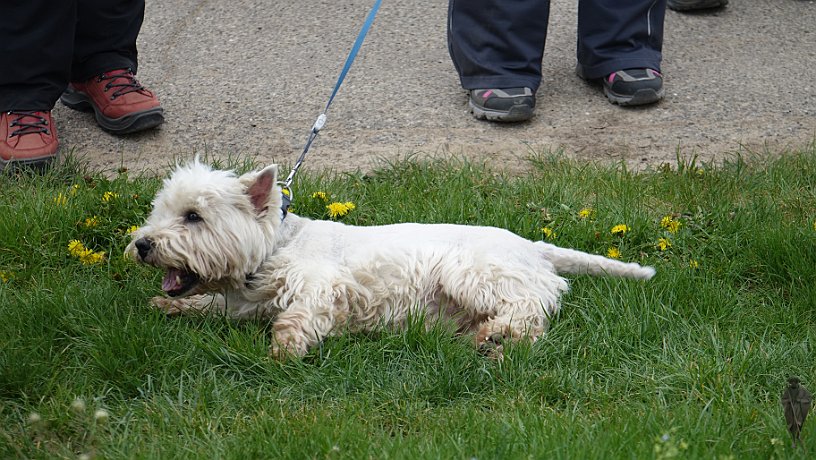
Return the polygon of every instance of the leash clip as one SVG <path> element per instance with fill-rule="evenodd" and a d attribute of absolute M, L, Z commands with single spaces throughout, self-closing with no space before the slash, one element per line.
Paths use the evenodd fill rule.
<path fill-rule="evenodd" d="M 355 58 L 373 22 L 382 0 L 376 0 L 370 11 L 347 57 L 343 68 L 341 71 L 334 88 L 323 111 L 317 118 L 313 125 L 306 143 L 301 154 L 295 163 L 287 178 L 282 182 L 277 182 L 281 187 L 283 194 L 282 217 L 286 216 L 289 207 L 294 198 L 292 192 L 291 185 L 295 175 L 299 168 L 302 164 L 311 145 L 318 133 L 323 127 L 327 119 L 326 113 L 328 110 Z"/>
<path fill-rule="evenodd" d="M 282 201 L 281 208 L 281 220 L 283 220 L 287 215 L 293 199 L 293 194 L 290 185 L 292 181 L 286 180 L 288 181 L 278 181 L 277 183 L 281 188 Z"/>
<path fill-rule="evenodd" d="M 327 117 L 325 113 L 321 113 L 316 120 L 312 128 L 312 132 L 316 134 L 317 133 L 322 129 L 327 119 Z"/>

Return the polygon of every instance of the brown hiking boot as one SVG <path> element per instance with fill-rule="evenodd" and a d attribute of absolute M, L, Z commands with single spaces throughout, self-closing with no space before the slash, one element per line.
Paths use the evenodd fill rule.
<path fill-rule="evenodd" d="M 163 110 L 155 94 L 140 84 L 130 69 L 115 69 L 83 82 L 72 82 L 60 98 L 62 103 L 72 109 L 83 111 L 94 111 L 97 123 L 104 129 L 115 134 L 124 134 L 136 132 L 156 127 L 164 121 Z"/>
<path fill-rule="evenodd" d="M 0 113 L 0 170 L 13 165 L 38 167 L 47 165 L 57 156 L 59 145 L 56 128 L 53 124 L 50 111 L 11 111 Z"/>

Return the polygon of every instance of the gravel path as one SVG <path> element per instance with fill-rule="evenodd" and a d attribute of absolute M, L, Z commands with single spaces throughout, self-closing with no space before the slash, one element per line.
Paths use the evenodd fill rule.
<path fill-rule="evenodd" d="M 804 0 L 733 0 L 727 9 L 707 14 L 667 13 L 664 49 L 667 99 L 650 108 L 621 108 L 608 103 L 597 88 L 585 84 L 574 73 L 576 1 L 553 0 L 537 115 L 532 121 L 515 126 L 497 125 L 475 120 L 466 112 L 466 100 L 446 51 L 446 0 L 385 0 L 359 56 L 331 108 L 328 123 L 313 146 L 306 168 L 312 170 L 366 170 L 386 158 L 457 156 L 486 161 L 499 168 L 524 169 L 521 159 L 533 153 L 562 151 L 571 158 L 604 161 L 624 161 L 635 168 L 675 162 L 678 154 L 706 161 L 722 159 L 738 151 L 775 152 L 803 146 L 816 137 L 816 2 Z M 156 131 L 119 139 L 103 132 L 93 122 L 92 117 L 58 105 L 54 112 L 64 151 L 71 150 L 105 171 L 121 167 L 162 173 L 178 159 L 205 152 L 220 158 L 245 154 L 262 162 L 292 163 L 301 150 L 313 121 L 326 103 L 347 54 L 373 1 L 351 0 L 272 3 L 260 0 L 180 0 L 171 2 L 149 2 L 140 42 L 140 80 L 160 95 L 168 121 Z"/>

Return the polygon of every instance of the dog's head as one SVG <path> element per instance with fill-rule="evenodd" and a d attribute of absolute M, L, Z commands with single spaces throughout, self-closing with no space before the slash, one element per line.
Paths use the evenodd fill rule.
<path fill-rule="evenodd" d="M 217 291 L 230 287 L 237 287 L 245 283 L 247 276 L 255 271 L 273 248 L 276 232 L 281 222 L 281 191 L 277 183 L 277 166 L 273 165 L 261 170 L 239 176 L 230 171 L 215 170 L 197 161 L 180 167 L 167 179 L 153 201 L 153 209 L 145 224 L 133 233 L 132 239 L 125 253 L 139 261 L 167 270 L 161 287 L 168 295 L 175 297 Z"/>

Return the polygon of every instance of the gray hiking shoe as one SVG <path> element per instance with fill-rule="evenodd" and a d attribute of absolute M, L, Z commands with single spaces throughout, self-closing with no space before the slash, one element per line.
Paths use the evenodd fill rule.
<path fill-rule="evenodd" d="M 662 99 L 664 95 L 662 75 L 657 71 L 649 68 L 624 69 L 613 73 L 602 81 L 604 92 L 610 102 L 625 106 L 644 105 L 654 103 Z"/>
<path fill-rule="evenodd" d="M 474 89 L 469 91 L 469 108 L 475 118 L 491 121 L 506 122 L 516 122 L 528 120 L 532 118 L 535 106 L 535 95 L 530 88 L 525 87 L 521 88 L 485 89 Z"/>
<path fill-rule="evenodd" d="M 667 4 L 669 8 L 678 11 L 685 11 L 705 9 L 725 7 L 728 3 L 728 0 L 668 0 Z"/>

